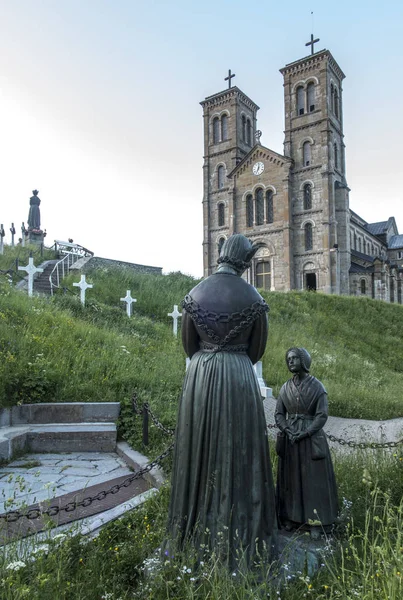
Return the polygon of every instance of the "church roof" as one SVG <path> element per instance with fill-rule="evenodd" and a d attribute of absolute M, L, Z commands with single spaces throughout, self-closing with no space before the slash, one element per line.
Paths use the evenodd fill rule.
<path fill-rule="evenodd" d="M 372 263 L 374 257 L 370 255 L 360 252 L 352 248 L 351 251 L 352 261 L 354 257 L 362 261 L 369 262 L 367 263 Z"/>
<path fill-rule="evenodd" d="M 355 263 L 351 263 L 349 271 L 349 273 L 370 273 L 374 271 L 374 269 L 373 265 L 367 267 L 362 265 L 359 265 Z"/>
<path fill-rule="evenodd" d="M 259 110 L 259 106 L 254 102 L 241 90 L 236 86 L 232 86 L 232 87 L 207 97 L 202 101 L 200 103 L 201 106 L 214 105 L 223 99 L 228 99 L 232 96 L 238 96 L 245 104 L 249 105 L 252 109 Z"/>
<path fill-rule="evenodd" d="M 403 234 L 399 234 L 401 235 L 395 235 L 390 238 L 388 246 L 388 249 L 392 249 L 403 248 Z"/>
<path fill-rule="evenodd" d="M 297 72 L 313 63 L 318 63 L 323 60 L 327 59 L 341 80 L 345 78 L 345 75 L 337 63 L 332 55 L 329 50 L 325 49 L 314 53 L 291 63 L 286 64 L 280 71 L 283 75 L 292 72 Z"/>
<path fill-rule="evenodd" d="M 365 225 L 365 228 L 373 235 L 380 235 L 387 232 L 388 221 L 381 221 L 383 222 L 378 222 Z"/>

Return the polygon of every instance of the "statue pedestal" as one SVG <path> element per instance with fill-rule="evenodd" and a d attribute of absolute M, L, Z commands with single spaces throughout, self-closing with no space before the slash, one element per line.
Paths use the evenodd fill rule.
<path fill-rule="evenodd" d="M 45 236 L 43 231 L 41 230 L 28 230 L 28 235 L 26 239 L 26 243 L 35 245 L 39 246 L 42 246 L 44 242 L 44 238 Z"/>
<path fill-rule="evenodd" d="M 336 546 L 336 542 L 333 536 L 323 534 L 317 539 L 312 539 L 309 533 L 301 532 L 288 532 L 281 530 L 278 536 L 279 558 L 279 562 L 282 566 L 280 579 L 291 579 L 304 575 L 311 577 L 316 574 L 319 569 L 324 566 L 327 557 L 334 553 Z"/>

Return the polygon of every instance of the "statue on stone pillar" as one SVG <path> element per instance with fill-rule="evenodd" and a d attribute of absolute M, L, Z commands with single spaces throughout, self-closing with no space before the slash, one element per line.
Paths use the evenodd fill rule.
<path fill-rule="evenodd" d="M 309 374 L 311 358 L 307 350 L 303 348 L 290 348 L 286 354 L 287 367 L 293 375 L 281 388 L 276 405 L 275 420 L 280 430 L 277 439 L 277 453 L 279 457 L 277 488 L 278 516 L 280 524 L 288 531 L 295 529 L 310 531 L 311 537 L 318 538 L 323 531 L 327 532 L 335 522 L 338 514 L 338 502 L 336 481 L 327 440 L 323 429 L 328 417 L 328 404 L 326 391 L 321 382 Z"/>
<path fill-rule="evenodd" d="M 33 195 L 30 199 L 30 208 L 28 218 L 28 230 L 40 230 L 40 209 L 39 207 L 41 202 L 38 196 L 38 190 L 33 190 Z"/>

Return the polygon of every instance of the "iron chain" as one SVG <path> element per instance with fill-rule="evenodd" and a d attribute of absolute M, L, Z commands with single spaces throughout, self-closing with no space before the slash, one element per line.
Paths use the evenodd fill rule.
<path fill-rule="evenodd" d="M 337 437 L 327 432 L 324 432 L 328 439 L 333 442 L 337 443 L 343 446 L 347 446 L 351 448 L 370 449 L 380 449 L 395 448 L 403 444 L 403 439 L 397 441 L 389 442 L 371 442 L 367 443 L 363 442 L 357 442 L 350 440 L 346 440 Z M 276 424 L 268 424 L 267 427 L 269 429 L 278 429 Z"/>
<path fill-rule="evenodd" d="M 173 436 L 176 430 L 165 427 L 161 422 L 151 410 L 149 405 L 147 402 L 143 404 L 142 410 L 138 405 L 137 396 L 135 392 L 132 397 L 132 405 L 134 413 L 140 415 L 142 414 L 143 410 L 146 410 L 156 427 L 163 431 L 166 435 Z"/>
<path fill-rule="evenodd" d="M 60 512 L 72 512 L 79 507 L 88 507 L 95 501 L 101 501 L 106 498 L 109 494 L 115 494 L 123 487 L 129 487 L 133 481 L 138 479 L 150 471 L 155 467 L 160 465 L 163 460 L 170 454 L 174 446 L 173 441 L 168 448 L 155 459 L 120 483 L 114 485 L 107 490 L 103 490 L 94 496 L 89 496 L 78 502 L 72 501 L 61 507 L 54 505 L 46 509 L 35 508 L 31 509 L 26 512 L 14 511 L 10 511 L 6 513 L 0 514 L 0 521 L 11 522 L 17 522 L 20 518 L 25 517 L 29 520 L 35 520 L 45 515 L 51 517 L 57 516 Z"/>

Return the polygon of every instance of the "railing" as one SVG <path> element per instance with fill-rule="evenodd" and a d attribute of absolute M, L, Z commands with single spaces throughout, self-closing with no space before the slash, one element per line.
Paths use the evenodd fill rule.
<path fill-rule="evenodd" d="M 94 253 L 79 245 L 74 243 L 58 241 L 55 240 L 54 249 L 64 255 L 55 265 L 49 276 L 50 290 L 51 295 L 53 296 L 54 288 L 60 288 L 60 281 L 69 274 L 71 267 L 80 259 L 93 256 Z"/>
<path fill-rule="evenodd" d="M 95 254 L 86 248 L 78 244 L 71 242 L 67 242 L 59 240 L 55 240 L 54 244 L 51 248 L 60 254 L 64 254 L 68 252 L 73 254 L 77 254 L 83 257 L 92 256 Z"/>

